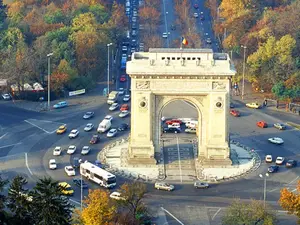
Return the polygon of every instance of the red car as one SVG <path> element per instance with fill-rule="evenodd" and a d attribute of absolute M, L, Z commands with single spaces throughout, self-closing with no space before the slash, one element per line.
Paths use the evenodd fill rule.
<path fill-rule="evenodd" d="M 230 114 L 234 116 L 235 117 L 239 117 L 240 116 L 240 112 L 237 110 L 233 110 L 235 109 L 231 110 L 230 109 Z"/>
<path fill-rule="evenodd" d="M 124 74 L 120 76 L 120 80 L 121 82 L 125 82 L 126 80 L 126 74 Z"/>
<path fill-rule="evenodd" d="M 123 104 L 120 109 L 120 111 L 124 111 L 129 109 L 129 108 L 128 104 Z"/>
<path fill-rule="evenodd" d="M 97 135 L 93 135 L 90 141 L 90 144 L 96 144 L 100 139 L 99 135 L 95 134 Z"/>
<path fill-rule="evenodd" d="M 177 123 L 182 124 L 182 121 L 177 119 L 173 119 L 171 120 L 167 120 L 165 123 L 168 125 L 172 125 L 173 123 Z"/>
<path fill-rule="evenodd" d="M 194 4 L 194 8 L 197 9 L 199 8 L 199 5 L 198 4 Z"/>
<path fill-rule="evenodd" d="M 268 124 L 264 121 L 258 121 L 256 124 L 257 126 L 263 128 L 267 128 L 268 126 Z"/>

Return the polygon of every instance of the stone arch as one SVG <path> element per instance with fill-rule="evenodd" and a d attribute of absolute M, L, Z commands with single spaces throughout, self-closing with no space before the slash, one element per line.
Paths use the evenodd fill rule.
<path fill-rule="evenodd" d="M 202 155 L 206 155 L 204 149 L 205 140 L 206 136 L 206 132 L 205 111 L 203 102 L 206 96 L 205 95 L 193 96 L 179 96 L 169 95 L 165 94 L 167 95 L 156 95 L 155 98 L 155 103 L 154 109 L 153 107 L 155 117 L 153 119 L 155 122 L 152 129 L 153 139 L 155 149 L 159 149 L 161 136 L 161 121 L 162 113 L 165 107 L 170 103 L 179 100 L 183 100 L 188 102 L 192 104 L 195 108 L 197 112 L 198 116 L 198 133 L 197 137 L 198 143 L 198 156 Z"/>

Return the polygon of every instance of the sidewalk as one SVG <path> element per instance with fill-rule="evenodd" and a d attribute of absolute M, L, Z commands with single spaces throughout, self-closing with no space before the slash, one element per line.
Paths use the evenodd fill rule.
<path fill-rule="evenodd" d="M 83 109 L 92 107 L 97 106 L 104 103 L 107 99 L 107 97 L 102 95 L 104 86 L 102 84 L 98 84 L 96 88 L 85 94 L 81 95 L 63 98 L 55 100 L 50 102 L 51 111 L 57 111 L 53 109 L 53 105 L 61 101 L 67 101 L 69 105 L 68 107 L 63 110 L 66 111 L 66 109 L 74 109 L 74 107 L 79 106 Z M 24 100 L 15 100 L 11 102 L 12 106 L 32 111 L 41 112 L 47 111 L 47 101 L 39 102 L 30 101 Z M 56 110 L 59 111 L 61 110 Z"/>

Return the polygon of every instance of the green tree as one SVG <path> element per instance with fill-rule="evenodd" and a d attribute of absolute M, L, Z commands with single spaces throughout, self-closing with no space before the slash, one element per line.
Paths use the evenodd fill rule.
<path fill-rule="evenodd" d="M 2 194 L 4 187 L 8 184 L 8 180 L 1 179 L 3 178 L 0 175 L 0 224 L 2 224 L 7 225 L 9 220 L 7 219 L 9 219 L 8 214 L 4 211 L 6 203 L 6 196 Z"/>
<path fill-rule="evenodd" d="M 237 199 L 233 201 L 233 202 L 226 210 L 225 214 L 222 219 L 222 224 L 225 225 L 239 224 L 256 225 L 258 224 L 263 225 L 272 225 L 276 223 L 276 216 L 274 212 L 267 205 L 265 208 L 263 202 L 255 200 L 252 200 L 250 203 L 242 202 L 238 199 Z"/>
<path fill-rule="evenodd" d="M 68 198 L 64 197 L 62 193 L 62 188 L 58 184 L 58 182 L 53 180 L 50 178 L 44 178 L 39 180 L 33 190 L 33 208 L 32 213 L 33 219 L 35 224 L 51 225 L 56 224 L 65 225 L 69 225 L 71 220 L 71 215 L 73 207 L 69 202 Z"/>
<path fill-rule="evenodd" d="M 30 225 L 32 224 L 31 213 L 32 199 L 30 191 L 29 191 L 23 187 L 27 182 L 27 180 L 23 177 L 18 175 L 13 179 L 11 184 L 10 185 L 8 193 L 8 201 L 7 206 L 13 214 L 14 215 L 11 219 L 11 224 L 13 224 L 18 225 L 16 224 Z"/>
<path fill-rule="evenodd" d="M 6 19 L 7 15 L 6 9 L 6 5 L 3 4 L 3 0 L 0 0 L 0 31 L 3 30 L 4 26 L 4 23 Z"/>

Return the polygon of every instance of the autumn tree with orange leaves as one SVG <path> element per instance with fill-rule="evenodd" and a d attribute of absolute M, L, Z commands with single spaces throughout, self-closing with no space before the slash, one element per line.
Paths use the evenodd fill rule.
<path fill-rule="evenodd" d="M 288 214 L 292 214 L 297 216 L 298 218 L 298 224 L 300 224 L 300 180 L 298 180 L 297 189 L 297 193 L 291 192 L 286 188 L 284 188 L 281 190 L 279 202 L 280 205 L 283 209 L 288 211 Z"/>

